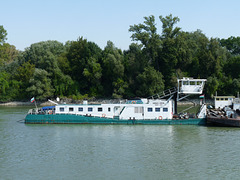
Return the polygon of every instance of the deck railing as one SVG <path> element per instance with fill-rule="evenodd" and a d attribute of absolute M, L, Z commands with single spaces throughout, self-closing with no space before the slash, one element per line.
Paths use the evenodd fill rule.
<path fill-rule="evenodd" d="M 32 109 L 29 109 L 28 114 L 37 114 L 35 115 L 40 114 L 55 114 L 55 111 L 53 110 L 46 110 L 44 111 L 40 108 L 36 108 Z"/>

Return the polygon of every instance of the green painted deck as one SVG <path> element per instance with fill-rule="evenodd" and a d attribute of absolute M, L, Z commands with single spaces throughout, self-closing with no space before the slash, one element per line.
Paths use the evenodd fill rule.
<path fill-rule="evenodd" d="M 206 123 L 206 119 L 204 118 L 199 118 L 201 119 L 196 118 L 182 119 L 175 119 L 169 120 L 170 119 L 157 120 L 159 119 L 153 120 L 122 120 L 117 117 L 112 119 L 113 118 L 95 117 L 91 116 L 93 117 L 79 115 L 63 114 L 54 114 L 50 115 L 36 114 L 28 114 L 25 119 L 25 123 L 28 124 L 127 124 L 132 125 L 136 124 L 151 125 L 205 125 Z"/>

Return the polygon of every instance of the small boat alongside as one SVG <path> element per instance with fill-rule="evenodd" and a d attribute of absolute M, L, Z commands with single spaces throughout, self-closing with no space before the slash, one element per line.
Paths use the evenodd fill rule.
<path fill-rule="evenodd" d="M 171 125 L 175 124 L 184 125 L 204 125 L 206 122 L 206 104 L 202 105 L 199 113 L 195 116 L 187 116 L 189 115 L 181 116 L 177 115 L 176 111 L 177 101 L 178 101 L 192 94 L 202 94 L 205 81 L 205 79 L 200 79 L 184 78 L 179 80 L 178 81 L 178 88 L 174 88 L 157 95 L 147 98 L 128 100 L 123 101 L 125 102 L 102 104 L 89 104 L 86 100 L 81 104 L 61 104 L 55 103 L 55 106 L 46 107 L 40 108 L 30 109 L 25 119 L 25 123 L 30 124 L 132 124 L 152 124 Z M 162 99 L 167 97 L 169 99 Z"/>
<path fill-rule="evenodd" d="M 215 99 L 215 109 L 208 109 L 207 112 L 207 125 L 217 126 L 232 127 L 240 127 L 240 110 L 239 112 L 240 106 L 240 99 L 233 96 L 216 96 Z"/>

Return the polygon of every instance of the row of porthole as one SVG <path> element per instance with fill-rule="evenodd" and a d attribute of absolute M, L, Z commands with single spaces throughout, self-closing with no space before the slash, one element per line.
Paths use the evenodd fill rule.
<path fill-rule="evenodd" d="M 73 107 L 69 107 L 69 112 L 73 112 L 74 110 L 74 108 Z M 92 107 L 88 107 L 88 112 L 92 112 L 93 110 L 93 108 Z M 149 107 L 148 109 L 147 107 L 148 112 L 153 112 L 153 108 Z M 160 112 L 160 109 L 162 108 L 155 108 L 155 112 Z M 83 110 L 82 106 L 81 108 L 80 106 L 78 109 L 79 112 L 82 112 Z M 104 110 L 102 108 L 98 108 L 98 112 L 102 112 Z M 163 112 L 168 112 L 168 108 L 163 108 Z M 64 108 L 62 107 L 60 107 L 60 112 L 64 112 Z M 112 111 L 111 110 L 111 108 L 108 108 L 108 112 Z"/>
<path fill-rule="evenodd" d="M 65 110 L 65 108 L 63 107 L 61 107 L 59 108 L 60 112 L 64 112 Z M 74 108 L 73 107 L 69 107 L 69 112 L 73 112 L 74 110 Z M 88 107 L 88 112 L 92 112 L 93 110 L 93 108 L 92 107 Z M 80 112 L 84 111 L 83 110 L 83 107 L 79 107 L 78 110 Z M 99 107 L 98 110 L 98 112 L 102 112 L 103 111 L 102 107 Z M 111 110 L 110 106 L 108 109 L 108 112 L 112 111 Z"/>

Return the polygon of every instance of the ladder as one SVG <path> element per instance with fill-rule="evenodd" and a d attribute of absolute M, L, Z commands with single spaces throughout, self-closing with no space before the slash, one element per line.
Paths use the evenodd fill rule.
<path fill-rule="evenodd" d="M 176 93 L 178 92 L 176 91 L 178 91 L 176 87 L 175 87 L 165 90 L 164 91 L 157 94 L 153 95 L 147 98 L 150 99 L 161 99 L 172 95 Z"/>

